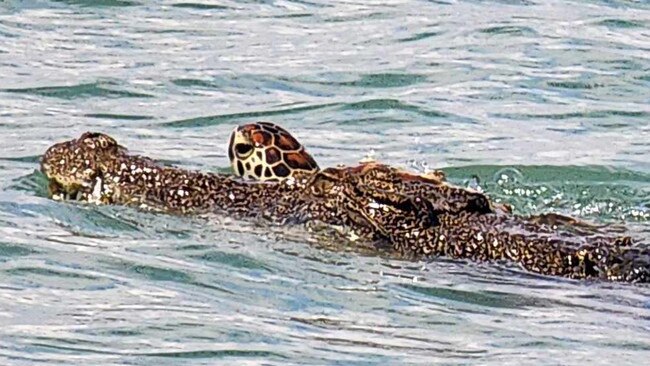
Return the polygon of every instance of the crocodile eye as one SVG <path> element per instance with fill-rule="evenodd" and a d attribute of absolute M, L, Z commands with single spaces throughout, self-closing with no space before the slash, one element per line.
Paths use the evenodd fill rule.
<path fill-rule="evenodd" d="M 240 158 L 244 158 L 248 156 L 252 153 L 254 147 L 250 144 L 239 143 L 235 145 L 235 151 L 238 157 Z"/>

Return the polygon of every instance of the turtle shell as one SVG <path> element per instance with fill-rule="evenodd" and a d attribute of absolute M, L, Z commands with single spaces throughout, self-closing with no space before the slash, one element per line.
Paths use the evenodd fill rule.
<path fill-rule="evenodd" d="M 231 134 L 228 150 L 229 158 L 236 175 L 260 181 L 279 180 L 287 179 L 297 172 L 305 172 L 312 173 L 318 171 L 319 167 L 313 158 L 291 134 L 283 128 L 270 122 L 256 122 L 238 126 Z"/>

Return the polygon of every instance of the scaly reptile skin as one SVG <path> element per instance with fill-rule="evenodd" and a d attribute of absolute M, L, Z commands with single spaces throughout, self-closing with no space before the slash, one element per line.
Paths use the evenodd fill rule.
<path fill-rule="evenodd" d="M 358 241 L 372 243 L 378 252 L 388 253 L 400 258 L 423 259 L 440 255 L 482 261 L 506 261 L 515 263 L 532 272 L 579 279 L 597 278 L 615 281 L 650 282 L 650 249 L 633 245 L 630 237 L 616 237 L 600 234 L 596 231 L 579 233 L 571 229 L 571 221 L 559 216 L 560 226 L 548 224 L 559 217 L 552 215 L 527 218 L 513 215 L 506 208 L 493 205 L 484 194 L 447 184 L 437 177 L 417 175 L 376 163 L 344 168 L 328 168 L 313 174 L 300 174 L 279 183 L 243 181 L 232 176 L 192 171 L 162 165 L 148 158 L 130 154 L 110 137 L 99 133 L 85 133 L 80 138 L 56 144 L 47 150 L 41 161 L 41 169 L 50 181 L 50 194 L 55 198 L 71 198 L 81 201 L 108 204 L 119 204 L 172 213 L 191 213 L 214 212 L 244 218 L 262 219 L 279 225 L 320 223 L 349 229 Z"/>

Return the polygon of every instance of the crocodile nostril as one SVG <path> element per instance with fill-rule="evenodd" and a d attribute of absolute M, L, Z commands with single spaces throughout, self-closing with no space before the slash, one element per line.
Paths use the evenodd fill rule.
<path fill-rule="evenodd" d="M 81 137 L 81 139 L 90 138 L 98 138 L 102 136 L 103 136 L 103 134 L 98 132 L 85 132 Z"/>

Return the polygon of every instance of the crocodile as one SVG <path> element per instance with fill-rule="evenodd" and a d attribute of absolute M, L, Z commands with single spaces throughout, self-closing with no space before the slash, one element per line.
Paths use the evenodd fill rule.
<path fill-rule="evenodd" d="M 234 175 L 195 171 L 161 164 L 150 158 L 130 153 L 113 138 L 103 133 L 87 132 L 78 138 L 56 144 L 49 148 L 41 159 L 41 170 L 48 179 L 50 196 L 56 199 L 67 199 L 98 204 L 118 204 L 174 214 L 218 213 L 248 220 L 260 220 L 275 225 L 321 225 L 343 229 L 350 246 L 368 246 L 380 253 L 402 259 L 427 260 L 439 256 L 476 261 L 503 262 L 517 264 L 526 270 L 539 274 L 578 279 L 595 279 L 630 282 L 650 282 L 650 249 L 635 242 L 628 236 L 616 236 L 587 225 L 577 225 L 574 219 L 555 214 L 527 217 L 513 214 L 508 206 L 494 204 L 485 194 L 447 183 L 441 173 L 417 174 L 375 162 L 364 163 L 357 166 L 319 169 L 310 159 L 308 169 L 295 169 L 281 180 L 246 180 Z"/>

